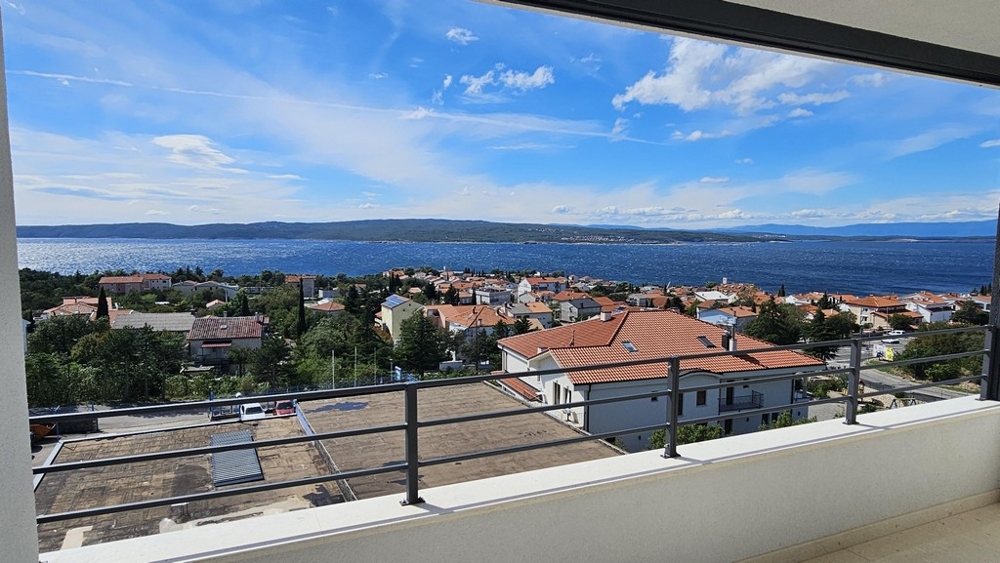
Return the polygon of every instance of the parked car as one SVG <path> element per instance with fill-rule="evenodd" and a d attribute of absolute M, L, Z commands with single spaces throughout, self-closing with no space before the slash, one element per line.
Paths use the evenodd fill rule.
<path fill-rule="evenodd" d="M 267 417 L 263 406 L 259 403 L 246 403 L 239 406 L 239 417 L 241 421 L 259 420 Z"/>
<path fill-rule="evenodd" d="M 275 406 L 275 415 L 282 416 L 295 414 L 295 405 L 293 401 L 286 400 L 284 401 L 278 401 Z"/>
<path fill-rule="evenodd" d="M 900 343 L 900 342 L 899 338 L 895 337 L 890 337 L 888 338 L 883 338 L 880 342 L 887 344 L 896 344 Z"/>
<path fill-rule="evenodd" d="M 888 333 L 889 336 L 901 336 L 906 334 L 906 331 L 902 330 L 893 330 Z"/>

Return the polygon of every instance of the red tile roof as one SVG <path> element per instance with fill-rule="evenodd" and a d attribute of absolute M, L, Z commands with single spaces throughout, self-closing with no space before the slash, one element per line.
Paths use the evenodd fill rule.
<path fill-rule="evenodd" d="M 261 338 L 265 327 L 268 323 L 268 318 L 259 316 L 237 317 L 219 317 L 210 316 L 195 319 L 187 338 L 189 340 L 216 340 L 246 338 Z"/>
<path fill-rule="evenodd" d="M 717 351 L 722 351 L 721 340 L 725 329 L 668 310 L 649 310 L 622 312 L 606 322 L 597 318 L 549 330 L 506 338 L 500 341 L 501 346 L 529 359 L 547 350 L 561 367 L 585 366 Z M 797 352 L 781 350 L 742 355 L 686 360 L 681 363 L 682 370 L 702 370 L 721 374 L 797 367 L 810 368 L 825 365 L 820 361 Z M 665 363 L 615 368 L 589 370 L 567 374 L 573 384 L 581 384 L 661 378 L 667 373 Z M 764 348 L 772 345 L 743 335 L 736 335 L 738 348 Z M 708 348 L 700 342 L 698 336 L 706 336 L 717 348 Z M 624 340 L 630 342 L 637 350 L 630 353 L 623 345 Z"/>
<path fill-rule="evenodd" d="M 105 276 L 100 279 L 98 283 L 101 284 L 141 284 L 143 281 L 143 277 L 138 275 L 134 276 Z"/>
<path fill-rule="evenodd" d="M 515 377 L 507 377 L 509 378 L 498 379 L 497 381 L 518 395 L 529 401 L 535 401 L 539 399 L 539 391 L 519 378 Z"/>

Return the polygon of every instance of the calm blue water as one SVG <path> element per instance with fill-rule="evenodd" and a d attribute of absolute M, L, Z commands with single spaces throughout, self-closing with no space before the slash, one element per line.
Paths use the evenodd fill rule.
<path fill-rule="evenodd" d="M 774 293 L 782 282 L 789 293 L 813 290 L 861 294 L 916 291 L 966 291 L 991 282 L 993 242 L 814 242 L 662 245 L 608 245 L 448 243 L 384 243 L 277 240 L 230 241 L 220 240 L 74 239 L 18 239 L 19 267 L 68 273 L 112 269 L 151 271 L 200 266 L 207 272 L 219 267 L 228 275 L 255 274 L 266 269 L 274 271 L 356 275 L 375 273 L 394 267 L 423 267 L 483 270 L 493 269 L 554 271 L 643 284 L 700 284 L 728 277 L 730 281 L 751 282 Z"/>

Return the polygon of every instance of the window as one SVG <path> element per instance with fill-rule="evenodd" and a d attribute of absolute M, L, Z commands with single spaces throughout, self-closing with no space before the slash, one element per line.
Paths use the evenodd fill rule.
<path fill-rule="evenodd" d="M 623 341 L 622 344 L 625 349 L 629 352 L 632 353 L 637 352 L 637 348 L 634 344 L 629 341 Z"/>
<path fill-rule="evenodd" d="M 707 390 L 699 390 L 696 395 L 696 406 L 702 406 L 706 405 L 707 401 Z"/>

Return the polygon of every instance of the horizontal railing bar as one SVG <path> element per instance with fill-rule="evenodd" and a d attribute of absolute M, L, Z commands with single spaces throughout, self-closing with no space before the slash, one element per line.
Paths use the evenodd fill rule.
<path fill-rule="evenodd" d="M 880 391 L 873 391 L 858 395 L 859 398 L 866 398 L 875 396 L 899 393 L 903 393 L 916 390 L 941 387 L 945 385 L 954 385 L 966 382 L 983 379 L 981 375 L 976 375 L 939 381 L 902 387 L 897 387 Z M 973 392 L 968 395 L 974 395 Z"/>
<path fill-rule="evenodd" d="M 362 395 L 398 392 L 405 389 L 405 383 L 394 383 L 382 385 L 291 393 L 198 401 L 157 405 L 57 414 L 38 414 L 29 416 L 29 423 L 50 422 L 65 422 L 127 416 L 137 416 L 187 410 L 207 412 L 213 408 L 232 406 L 254 402 L 272 402 L 284 400 L 310 401 L 337 398 L 346 398 Z"/>
<path fill-rule="evenodd" d="M 247 442 L 236 444 L 198 447 L 109 458 L 71 462 L 34 467 L 31 472 L 35 475 L 89 468 L 191 456 L 229 451 L 277 446 L 339 438 L 405 430 L 406 424 L 393 425 L 314 434 Z"/>
<path fill-rule="evenodd" d="M 599 440 L 639 432 L 653 431 L 666 428 L 670 425 L 666 422 L 659 424 L 631 428 L 610 432 L 590 434 L 548 442 L 544 442 L 493 449 L 477 452 L 432 458 L 420 461 L 420 467 L 430 466 L 494 456 L 528 451 L 550 447 L 557 447 L 582 442 Z"/>
<path fill-rule="evenodd" d="M 727 415 L 722 413 L 714 415 L 684 420 L 678 422 L 679 426 L 684 426 L 707 423 L 733 418 L 746 417 L 756 414 L 769 414 L 775 412 L 789 411 L 793 409 L 832 403 L 845 403 L 848 398 L 846 395 L 842 397 L 837 397 L 804 401 L 797 403 L 773 407 L 753 409 L 747 409 Z"/>
<path fill-rule="evenodd" d="M 42 524 L 79 518 L 152 508 L 187 502 L 193 502 L 218 498 L 276 490 L 300 486 L 304 486 L 393 472 L 404 470 L 406 466 L 403 462 L 372 469 L 366 469 L 272 483 L 263 484 L 224 490 L 211 491 L 116 505 L 58 513 L 38 515 L 35 524 Z"/>
<path fill-rule="evenodd" d="M 978 356 L 983 356 L 987 354 L 989 350 L 979 350 L 955 353 L 930 357 L 916 358 L 886 362 L 878 364 L 868 365 L 862 366 L 861 370 L 870 369 L 877 369 L 881 367 L 890 367 L 919 364 L 956 359 Z"/>
<path fill-rule="evenodd" d="M 418 422 L 419 427 L 427 427 L 468 422 L 544 412 L 596 405 L 638 400 L 669 395 L 672 391 L 668 390 L 587 400 L 553 405 L 546 405 L 514 410 L 495 411 L 462 416 L 433 419 Z"/>

